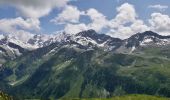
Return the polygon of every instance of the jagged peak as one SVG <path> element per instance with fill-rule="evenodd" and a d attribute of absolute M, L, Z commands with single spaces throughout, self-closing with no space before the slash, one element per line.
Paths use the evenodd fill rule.
<path fill-rule="evenodd" d="M 170 39 L 170 36 L 166 36 L 160 35 L 158 33 L 151 31 L 145 31 L 147 32 L 139 33 L 135 34 L 130 37 L 124 41 L 127 41 L 126 44 L 127 42 L 126 47 L 133 47 L 133 46 L 137 47 L 138 46 L 145 41 L 150 42 L 158 43 L 164 40 L 165 39 Z"/>
<path fill-rule="evenodd" d="M 89 30 L 87 30 L 77 33 L 76 36 L 82 35 L 80 36 L 86 36 L 94 34 L 98 34 L 97 33 L 95 30 L 91 29 Z"/>
<path fill-rule="evenodd" d="M 95 31 L 96 30 L 91 29 L 89 30 L 83 31 L 76 34 L 76 36 L 83 36 L 84 37 L 97 38 L 95 39 L 100 38 L 106 40 L 107 39 L 111 39 L 122 40 L 119 38 L 115 38 L 105 34 L 100 34 Z"/>
<path fill-rule="evenodd" d="M 151 31 L 146 31 L 142 33 L 139 33 L 135 34 L 128 38 L 128 39 L 133 38 L 139 39 L 144 38 L 147 36 L 152 36 L 156 38 L 165 39 L 166 38 L 170 38 L 170 36 L 166 35 L 168 36 L 161 35 L 155 32 Z"/>

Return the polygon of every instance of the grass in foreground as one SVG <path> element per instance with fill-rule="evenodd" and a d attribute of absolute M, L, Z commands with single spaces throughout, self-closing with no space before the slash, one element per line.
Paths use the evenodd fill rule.
<path fill-rule="evenodd" d="M 0 100 L 13 100 L 11 97 L 4 93 L 0 91 Z"/>
<path fill-rule="evenodd" d="M 62 100 L 170 100 L 170 98 L 159 97 L 157 96 L 143 95 L 128 95 L 126 96 L 118 96 L 111 98 L 97 98 L 99 99 L 95 98 L 90 98 L 92 99 L 88 98 L 90 99 L 59 99 Z"/>

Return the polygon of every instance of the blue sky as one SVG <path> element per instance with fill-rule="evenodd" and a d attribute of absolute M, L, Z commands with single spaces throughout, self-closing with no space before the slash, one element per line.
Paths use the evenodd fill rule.
<path fill-rule="evenodd" d="M 170 35 L 170 29 L 168 28 L 170 24 L 170 0 L 44 0 L 43 2 L 40 0 L 31 0 L 29 1 L 25 0 L 19 1 L 21 0 L 0 0 L 0 25 L 3 26 L 0 30 L 0 32 L 7 33 L 12 32 L 10 31 L 17 32 L 37 33 L 41 33 L 50 34 L 55 33 L 58 31 L 65 31 L 69 33 L 77 32 L 88 29 L 93 28 L 98 32 L 107 34 L 115 37 L 126 38 L 134 33 L 149 30 L 155 31 L 161 34 L 166 35 Z M 70 9 L 74 15 L 70 15 L 66 13 L 62 14 L 65 10 L 69 12 Z M 125 18 L 127 13 L 129 16 L 129 20 Z M 66 16 L 72 16 L 69 18 Z M 163 24 L 165 25 L 161 25 L 161 21 Z M 138 27 L 133 27 L 138 25 Z M 139 29 L 137 28 L 142 27 Z"/>

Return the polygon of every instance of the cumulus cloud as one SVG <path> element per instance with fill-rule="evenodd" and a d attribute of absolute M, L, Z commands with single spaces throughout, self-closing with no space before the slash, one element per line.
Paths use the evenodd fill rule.
<path fill-rule="evenodd" d="M 15 7 L 20 11 L 22 15 L 26 17 L 37 18 L 47 15 L 53 8 L 58 7 L 62 7 L 66 5 L 68 1 L 69 0 L 42 0 L 44 1 L 40 0 L 0 0 L 0 4 L 3 5 L 5 4 L 10 5 Z"/>
<path fill-rule="evenodd" d="M 115 9 L 118 11 L 116 16 L 109 20 L 106 16 L 97 10 L 93 8 L 91 8 L 85 11 L 81 11 L 76 7 L 72 5 L 67 5 L 68 2 L 74 0 L 19 0 L 0 0 L 0 5 L 9 5 L 17 8 L 23 16 L 24 18 L 21 17 L 8 19 L 0 19 L 0 32 L 6 33 L 10 33 L 23 34 L 23 36 L 21 35 L 24 39 L 24 33 L 29 34 L 31 30 L 32 31 L 36 31 L 41 29 L 40 27 L 40 23 L 39 18 L 43 16 L 47 15 L 55 8 L 63 8 L 60 10 L 62 10 L 60 14 L 58 14 L 54 19 L 50 20 L 57 25 L 61 24 L 64 25 L 64 29 L 63 29 L 66 33 L 73 34 L 77 33 L 81 31 L 89 29 L 93 29 L 97 31 L 98 32 L 102 32 L 105 28 L 109 32 L 105 33 L 108 34 L 114 37 L 116 37 L 124 39 L 138 32 L 143 32 L 149 30 L 151 30 L 159 33 L 163 35 L 170 35 L 170 16 L 164 14 L 158 13 L 153 13 L 152 12 L 151 17 L 148 21 L 149 25 L 146 24 L 143 20 L 139 19 L 138 15 L 133 5 L 128 3 L 125 3 Z M 148 6 L 148 8 L 157 9 L 161 11 L 163 11 L 169 7 L 165 5 L 161 5 L 157 4 L 159 5 L 152 5 Z M 89 17 L 90 21 L 89 23 L 84 23 L 80 22 L 81 15 L 82 16 L 84 16 Z"/>
<path fill-rule="evenodd" d="M 125 39 L 136 33 L 141 32 L 147 31 L 149 30 L 157 32 L 163 35 L 170 33 L 170 27 L 169 29 L 170 23 L 170 18 L 168 15 L 164 15 L 160 13 L 155 13 L 151 14 L 151 18 L 148 21 L 149 24 L 146 24 L 143 20 L 139 19 L 139 18 L 134 6 L 128 3 L 125 3 L 115 9 L 117 10 L 117 15 L 108 21 L 107 17 L 97 10 L 93 8 L 91 8 L 85 11 L 81 11 L 77 8 L 73 6 L 69 6 L 64 8 L 64 9 L 57 17 L 52 20 L 55 24 L 59 24 L 61 23 L 65 25 L 64 31 L 67 33 L 72 34 L 78 33 L 78 32 L 89 29 L 93 29 L 98 32 L 102 32 L 105 29 L 106 34 L 110 35 L 110 36 L 119 38 L 124 39 Z M 85 16 L 90 18 L 90 22 L 85 24 L 85 23 L 80 22 L 80 18 L 81 16 Z M 107 33 L 106 31 L 107 29 Z"/>
<path fill-rule="evenodd" d="M 26 19 L 26 20 L 20 17 L 16 18 L 6 19 L 2 19 L 0 20 L 0 24 L 1 28 L 0 26 L 0 31 L 6 33 L 12 33 L 17 31 L 18 30 L 29 30 L 33 31 L 40 30 L 40 26 L 38 25 L 40 25 L 40 21 L 37 19 L 31 19 L 33 18 Z"/>
<path fill-rule="evenodd" d="M 53 22 L 57 24 L 64 24 L 69 22 L 72 23 L 78 23 L 80 18 L 80 15 L 83 15 L 85 13 L 80 11 L 76 8 L 78 7 L 72 6 L 66 6 L 64 9 L 58 16 L 51 20 L 51 22 Z"/>
<path fill-rule="evenodd" d="M 138 19 L 139 20 L 137 20 L 129 27 L 133 30 L 131 31 L 135 33 L 139 32 L 143 32 L 151 29 L 146 25 L 145 24 L 143 21 Z"/>
<path fill-rule="evenodd" d="M 11 36 L 15 35 L 16 36 L 21 39 L 26 40 L 33 35 L 29 32 L 39 32 L 41 28 L 39 18 L 49 14 L 52 10 L 52 9 L 57 8 L 62 8 L 68 5 L 67 4 L 67 3 L 69 0 L 34 0 L 0 0 L 0 5 L 6 5 L 11 6 L 17 9 L 21 15 L 23 17 L 12 18 L 8 18 L 0 19 L 0 32 L 3 33 L 8 33 L 12 34 Z"/>
<path fill-rule="evenodd" d="M 87 11 L 86 15 L 89 16 L 92 22 L 88 25 L 88 27 L 97 31 L 101 31 L 104 27 L 106 27 L 108 23 L 108 20 L 106 18 L 106 16 L 105 16 L 101 13 L 96 10 L 97 9 L 92 8 L 88 10 Z"/>
<path fill-rule="evenodd" d="M 88 29 L 86 25 L 82 23 L 83 24 L 75 24 L 77 25 L 73 24 L 67 24 L 64 30 L 66 33 L 71 34 L 76 34 L 77 33 Z"/>
<path fill-rule="evenodd" d="M 15 32 L 10 34 L 11 37 L 14 37 L 26 43 L 29 42 L 27 41 L 35 35 L 31 33 L 30 32 L 22 30 L 18 30 Z"/>
<path fill-rule="evenodd" d="M 124 39 L 127 38 L 132 35 L 139 32 L 143 32 L 147 30 L 149 30 L 149 28 L 143 21 L 139 19 L 134 7 L 134 6 L 128 3 L 125 3 L 123 4 L 119 7 L 117 7 L 117 11 L 118 13 L 109 23 L 109 27 L 111 28 L 109 32 L 107 34 L 111 35 L 111 36 L 120 38 Z"/>
<path fill-rule="evenodd" d="M 112 36 L 113 37 L 115 37 L 123 39 L 127 38 L 133 34 L 132 29 L 129 27 L 123 26 L 119 26 L 119 28 L 115 30 L 116 29 L 114 29 L 109 30 L 109 32 L 105 34 Z"/>
<path fill-rule="evenodd" d="M 15 38 L 17 38 L 23 41 L 23 42 L 27 42 L 29 38 L 30 38 L 34 35 L 33 34 L 29 32 L 32 31 L 36 31 L 36 32 L 40 30 L 40 21 L 37 19 L 30 18 L 28 19 L 24 19 L 20 17 L 16 18 L 6 19 L 0 19 L 0 31 L 1 33 L 12 34 L 9 36 L 13 36 L 11 37 L 15 36 Z"/>
<path fill-rule="evenodd" d="M 128 3 L 125 3 L 123 4 L 119 7 L 117 9 L 118 14 L 116 16 L 113 20 L 115 22 L 120 25 L 121 24 L 125 24 L 130 22 L 134 22 L 135 21 L 137 16 L 134 6 Z"/>
<path fill-rule="evenodd" d="M 84 29 L 93 29 L 97 31 L 98 32 L 102 30 L 103 28 L 107 26 L 108 22 L 108 21 L 104 15 L 96 10 L 97 9 L 91 8 L 86 11 L 81 11 L 75 7 L 73 6 L 68 6 L 63 9 L 63 10 L 58 16 L 51 20 L 51 22 L 52 22 L 58 25 L 61 24 L 65 24 L 65 28 L 64 31 L 69 34 L 74 32 L 71 30 L 75 30 L 74 34 L 75 33 L 77 33 L 79 29 L 79 33 L 81 31 Z M 83 16 L 81 15 L 89 17 L 91 21 L 89 24 L 87 24 L 79 22 L 80 18 L 80 16 Z"/>
<path fill-rule="evenodd" d="M 110 20 L 107 19 L 106 16 L 101 13 L 97 10 L 93 8 L 91 8 L 86 11 L 81 11 L 75 7 L 73 6 L 69 6 L 64 9 L 57 17 L 51 20 L 51 22 L 53 22 L 56 24 L 65 24 L 65 28 L 64 30 L 66 33 L 73 34 L 77 33 L 81 31 L 89 29 L 93 29 L 98 32 L 102 32 L 103 29 L 107 29 L 108 31 L 107 35 L 108 34 L 115 37 L 124 38 L 122 39 L 127 38 L 133 34 L 138 32 L 142 32 L 147 30 L 149 29 L 147 25 L 145 25 L 143 21 L 139 19 L 138 18 L 137 14 L 133 5 L 126 3 L 125 3 L 120 6 L 121 7 L 117 7 L 117 13 L 118 13 L 115 17 Z M 87 24 L 79 22 L 80 18 L 82 15 L 90 18 L 91 22 Z M 129 24 L 128 26 L 125 24 Z"/>
<path fill-rule="evenodd" d="M 151 24 L 151 30 L 153 30 L 163 35 L 170 35 L 170 30 L 169 25 L 170 27 L 170 16 L 159 13 L 152 13 L 151 15 L 151 19 L 149 19 L 149 23 Z"/>
<path fill-rule="evenodd" d="M 149 5 L 148 8 L 156 9 L 162 11 L 166 10 L 168 7 L 167 5 L 162 5 L 158 4 L 156 5 Z"/>

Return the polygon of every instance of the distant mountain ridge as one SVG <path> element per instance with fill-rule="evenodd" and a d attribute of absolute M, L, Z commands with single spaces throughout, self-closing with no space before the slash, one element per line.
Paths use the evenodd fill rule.
<path fill-rule="evenodd" d="M 135 46 L 136 47 L 140 45 L 142 45 L 142 43 L 146 43 L 147 46 L 147 43 L 152 42 L 159 44 L 159 45 L 170 44 L 170 36 L 163 36 L 151 31 L 147 31 L 143 33 L 138 33 L 134 35 L 133 35 L 126 40 L 127 41 L 127 45 L 125 46 L 130 47 Z"/>
<path fill-rule="evenodd" d="M 154 45 L 152 44 L 160 46 L 162 45 L 166 45 L 170 44 L 170 36 L 164 36 L 158 35 L 158 34 L 151 31 L 147 31 L 143 33 L 138 33 L 128 38 L 129 39 L 122 40 L 118 38 L 114 38 L 104 34 L 99 34 L 93 30 L 88 30 L 86 31 L 80 32 L 76 34 L 72 34 L 60 33 L 52 35 L 40 35 L 34 34 L 36 35 L 30 34 L 32 35 L 28 36 L 27 41 L 23 41 L 23 39 L 20 39 L 20 37 L 13 34 L 1 34 L 0 37 L 0 55 L 2 56 L 0 60 L 0 62 L 2 65 L 6 58 L 11 58 L 13 59 L 27 51 L 30 51 L 47 46 L 53 43 L 58 43 L 62 44 L 62 43 L 66 45 L 68 43 L 72 43 L 76 46 L 75 44 L 78 44 L 86 47 L 87 48 L 92 49 L 96 47 L 99 48 L 101 48 L 107 51 L 114 51 L 116 50 L 132 52 L 136 47 L 141 46 Z"/>
<path fill-rule="evenodd" d="M 83 31 L 76 34 L 71 34 L 61 33 L 50 35 L 40 35 L 34 34 L 36 35 L 30 34 L 33 36 L 28 36 L 28 40 L 26 41 L 24 41 L 20 39 L 14 35 L 6 34 L 8 35 L 2 34 L 0 36 L 0 44 L 3 45 L 7 42 L 9 42 L 17 45 L 23 48 L 28 49 L 35 49 L 47 46 L 51 44 L 51 43 L 60 42 L 73 41 L 78 43 L 82 45 L 87 45 L 85 46 L 91 45 L 101 47 L 109 47 L 113 49 L 117 48 L 122 45 L 126 42 L 126 47 L 139 46 L 141 42 L 151 42 L 151 41 L 157 43 L 162 42 L 161 40 L 167 40 L 163 42 L 170 43 L 169 42 L 170 36 L 163 36 L 151 31 L 147 31 L 142 33 L 138 33 L 133 35 L 127 39 L 122 40 L 122 39 L 111 37 L 107 35 L 103 34 L 99 34 L 93 30 L 91 29 L 92 30 Z M 148 40 L 150 39 L 150 41 Z M 116 47 L 113 47 L 114 46 Z"/>

